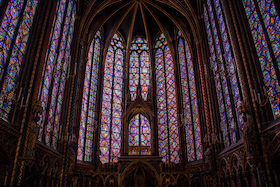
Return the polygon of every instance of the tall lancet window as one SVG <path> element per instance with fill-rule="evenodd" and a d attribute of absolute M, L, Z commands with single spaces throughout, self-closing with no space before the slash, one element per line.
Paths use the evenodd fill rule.
<path fill-rule="evenodd" d="M 69 71 L 70 57 L 70 49 L 72 38 L 74 26 L 76 11 L 76 6 L 74 0 L 61 0 L 57 2 L 57 9 L 53 24 L 53 28 L 49 42 L 49 46 L 45 62 L 39 97 L 43 108 L 43 112 L 41 116 L 41 120 L 38 122 L 39 130 L 39 134 L 38 139 L 43 142 L 55 149 L 56 149 L 57 145 L 58 138 L 61 131 L 60 119 L 61 115 L 63 98 L 64 93 L 64 89 L 67 73 Z"/>
<path fill-rule="evenodd" d="M 34 17 L 36 9 L 38 5 L 38 0 L 12 0 L 8 2 L 7 7 L 5 13 L 1 22 L 0 31 L 0 86 L 1 90 L 0 95 L 0 118 L 9 121 L 9 117 L 12 107 L 13 100 L 16 100 L 15 96 L 16 86 L 22 66 L 22 62 L 24 57 Z"/>
<path fill-rule="evenodd" d="M 84 161 L 92 161 L 93 147 L 93 140 L 94 138 L 93 133 L 96 126 L 95 115 L 96 117 L 96 102 L 97 94 L 98 78 L 100 61 L 101 53 L 101 34 L 99 30 L 95 36 L 91 44 L 89 49 L 87 62 L 85 71 L 85 75 L 83 91 L 82 105 L 81 112 L 80 127 L 79 136 L 78 151 L 78 155 L 77 159 Z"/>
<path fill-rule="evenodd" d="M 170 162 L 179 163 L 179 137 L 177 123 L 178 125 L 177 107 L 176 94 L 175 81 L 174 68 L 174 64 L 170 49 L 167 44 L 167 42 L 163 34 L 162 34 L 157 37 L 155 48 L 155 64 L 156 68 L 157 96 L 158 125 L 158 130 L 159 152 L 163 162 Z"/>
<path fill-rule="evenodd" d="M 131 44 L 130 55 L 129 76 L 129 88 L 131 95 L 131 99 L 132 101 L 136 99 L 137 92 L 137 88 L 140 82 L 141 90 L 142 99 L 147 100 L 148 95 L 148 91 L 150 82 L 149 77 L 150 62 L 149 57 L 148 47 L 146 39 L 144 39 L 139 37 L 135 39 L 134 39 Z"/>
<path fill-rule="evenodd" d="M 280 24 L 279 11 L 278 14 L 273 0 L 243 0 L 243 5 L 244 5 L 250 28 L 259 60 L 260 66 L 263 74 L 265 87 L 264 86 L 264 91 L 267 95 L 269 99 L 274 117 L 275 119 L 280 117 L 280 78 Z"/>
<path fill-rule="evenodd" d="M 179 62 L 181 82 L 181 86 L 183 103 L 183 122 L 185 126 L 186 136 L 187 151 L 188 161 L 192 161 L 202 159 L 202 148 L 201 139 L 200 124 L 198 106 L 196 86 L 195 81 L 195 77 L 192 58 L 190 49 L 187 43 L 182 37 L 180 31 L 178 35 L 179 37 L 178 44 Z"/>
<path fill-rule="evenodd" d="M 149 120 L 144 116 L 140 114 L 136 114 L 131 120 L 129 126 L 129 155 L 150 155 L 151 153 L 151 130 Z"/>
<path fill-rule="evenodd" d="M 103 163 L 108 163 L 117 162 L 120 155 L 121 144 L 122 104 L 123 82 L 123 72 L 124 50 L 124 45 L 123 41 L 119 35 L 115 34 L 108 49 L 105 62 L 104 75 L 103 96 L 101 116 L 101 123 L 100 146 L 100 161 Z"/>
<path fill-rule="evenodd" d="M 218 0 L 207 0 L 207 2 L 204 6 L 204 21 L 205 21 L 209 47 L 210 51 L 210 64 L 213 71 L 216 88 L 217 98 L 219 106 L 220 123 L 220 127 L 222 132 L 224 144 L 226 147 L 233 143 L 236 143 L 240 134 L 241 130 L 243 129 L 244 123 L 240 108 L 242 97 L 238 75 L 230 41 L 227 27 L 221 6 L 221 2 Z"/>

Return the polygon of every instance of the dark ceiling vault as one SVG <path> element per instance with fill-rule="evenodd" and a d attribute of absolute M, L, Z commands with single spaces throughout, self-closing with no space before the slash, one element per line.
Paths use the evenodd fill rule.
<path fill-rule="evenodd" d="M 166 0 L 91 0 L 79 0 L 79 10 L 81 18 L 80 22 L 79 37 L 81 41 L 91 42 L 94 34 L 99 28 L 103 27 L 105 36 L 105 51 L 114 33 L 119 32 L 124 39 L 126 44 L 129 44 L 135 36 L 142 36 L 148 39 L 150 47 L 153 46 L 156 35 L 160 32 L 164 33 L 171 48 L 173 48 L 173 40 L 176 36 L 176 32 L 175 28 L 181 30 L 188 40 L 191 38 L 197 40 L 196 34 L 199 29 L 198 20 L 195 11 L 192 7 L 198 7 L 191 5 L 189 1 L 179 0 L 174 0 L 170 1 Z"/>

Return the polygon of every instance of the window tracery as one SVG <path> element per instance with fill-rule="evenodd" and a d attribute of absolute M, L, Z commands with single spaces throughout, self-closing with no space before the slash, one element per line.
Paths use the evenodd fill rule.
<path fill-rule="evenodd" d="M 131 120 L 129 126 L 129 155 L 150 155 L 151 153 L 151 129 L 149 121 L 146 117 L 141 114 L 136 114 Z"/>
<path fill-rule="evenodd" d="M 140 82 L 141 90 L 142 99 L 147 100 L 150 81 L 149 70 L 150 72 L 150 63 L 148 47 L 146 39 L 140 38 L 142 37 L 137 37 L 132 41 L 130 51 L 130 55 L 129 76 L 129 87 L 131 95 L 131 99 L 132 101 L 136 99 L 138 83 L 139 84 Z"/>
<path fill-rule="evenodd" d="M 174 65 L 170 49 L 167 44 L 167 41 L 162 33 L 156 40 L 155 49 L 155 56 L 156 74 L 157 90 L 158 129 L 159 152 L 163 162 L 170 162 L 179 163 L 179 137 L 177 124 L 178 124 L 177 108 L 176 93 L 175 84 Z"/>
<path fill-rule="evenodd" d="M 120 155 L 121 144 L 122 114 L 122 105 L 123 83 L 123 72 L 124 50 L 124 46 L 122 38 L 117 34 L 115 34 L 108 49 L 105 61 L 103 93 L 101 120 L 100 148 L 100 161 L 103 163 L 108 163 L 117 162 Z"/>

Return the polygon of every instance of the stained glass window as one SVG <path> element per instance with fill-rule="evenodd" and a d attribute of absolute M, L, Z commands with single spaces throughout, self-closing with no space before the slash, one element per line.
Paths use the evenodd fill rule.
<path fill-rule="evenodd" d="M 98 80 L 99 68 L 101 49 L 101 35 L 99 30 L 95 36 L 90 46 L 85 72 L 85 77 L 83 90 L 82 107 L 81 111 L 80 128 L 79 134 L 78 151 L 77 159 L 85 161 L 92 161 L 93 141 L 93 134 L 96 124 L 95 118 L 96 114 L 96 104 L 97 90 Z"/>
<path fill-rule="evenodd" d="M 38 123 L 39 128 L 39 132 L 38 139 L 43 142 L 55 149 L 56 150 L 59 133 L 61 129 L 60 121 L 64 91 L 65 81 L 66 81 L 67 71 L 69 71 L 70 57 L 70 50 L 74 26 L 76 11 L 76 6 L 73 0 L 65 1 L 67 0 L 60 0 L 57 4 L 57 10 L 55 18 L 53 24 L 53 28 L 49 43 L 48 53 L 47 54 L 44 68 L 40 91 L 39 98 L 42 104 L 43 110 L 40 121 Z"/>
<path fill-rule="evenodd" d="M 21 68 L 27 45 L 36 9 L 38 5 L 38 0 L 13 0 L 9 1 L 4 15 L 1 23 L 0 32 L 0 78 L 1 82 L 0 85 L 1 89 L 0 96 L 0 117 L 8 122 L 9 119 L 9 115 L 12 109 L 12 104 L 15 97 L 16 85 Z"/>
<path fill-rule="evenodd" d="M 244 123 L 240 108 L 242 97 L 236 66 L 229 37 L 228 32 L 220 2 L 219 0 L 207 0 L 207 2 L 204 6 L 204 21 L 205 21 L 209 47 L 210 51 L 210 64 L 213 71 L 216 88 L 217 97 L 219 105 L 220 121 L 220 125 L 223 137 L 225 147 L 237 142 L 238 135 L 240 135 L 240 130 L 243 130 Z"/>
<path fill-rule="evenodd" d="M 150 155 L 151 153 L 151 132 L 149 120 L 144 116 L 140 114 L 136 114 L 131 120 L 129 126 L 129 143 L 128 141 L 129 149 L 129 155 Z"/>
<path fill-rule="evenodd" d="M 275 7 L 273 0 L 242 0 L 248 20 L 250 28 L 252 34 L 260 64 L 261 69 L 263 74 L 265 87 L 265 91 L 269 99 L 274 117 L 275 119 L 280 117 L 280 80 L 279 76 L 277 77 L 277 71 L 279 75 L 280 65 L 280 20 Z"/>
<path fill-rule="evenodd" d="M 149 75 L 150 62 L 149 57 L 148 47 L 146 39 L 145 39 L 138 37 L 133 40 L 131 44 L 130 55 L 129 79 L 129 88 L 131 95 L 131 99 L 132 101 L 136 99 L 137 92 L 137 88 L 140 82 L 141 90 L 141 94 L 143 99 L 147 101 L 149 85 L 150 84 Z"/>
<path fill-rule="evenodd" d="M 187 43 L 182 37 L 180 31 L 178 35 L 179 37 L 178 43 L 179 63 L 180 69 L 181 85 L 183 104 L 183 122 L 185 126 L 186 136 L 187 151 L 188 161 L 192 161 L 202 159 L 202 150 L 201 139 L 200 126 L 198 106 L 194 71 L 191 53 L 189 47 Z"/>
<path fill-rule="evenodd" d="M 120 155 L 121 143 L 122 105 L 123 81 L 123 72 L 124 50 L 124 46 L 123 41 L 119 35 L 115 34 L 108 49 L 105 62 L 104 75 L 103 96 L 101 116 L 101 123 L 100 146 L 100 161 L 103 163 L 108 163 L 117 162 Z"/>
<path fill-rule="evenodd" d="M 155 61 L 156 69 L 157 95 L 158 129 L 159 152 L 163 162 L 170 162 L 179 163 L 179 137 L 177 123 L 178 125 L 177 118 L 178 120 L 177 111 L 176 90 L 175 85 L 174 64 L 170 49 L 167 44 L 167 41 L 162 33 L 156 40 L 155 49 Z"/>

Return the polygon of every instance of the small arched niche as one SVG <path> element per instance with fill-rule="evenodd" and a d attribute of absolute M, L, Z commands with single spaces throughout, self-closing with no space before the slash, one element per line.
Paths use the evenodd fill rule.
<path fill-rule="evenodd" d="M 151 155 L 151 126 L 149 121 L 144 115 L 137 113 L 139 114 L 134 115 L 131 119 L 128 126 L 128 155 Z"/>

